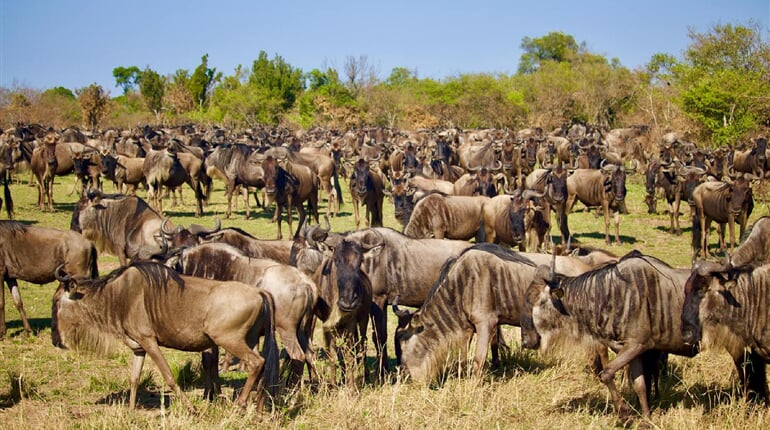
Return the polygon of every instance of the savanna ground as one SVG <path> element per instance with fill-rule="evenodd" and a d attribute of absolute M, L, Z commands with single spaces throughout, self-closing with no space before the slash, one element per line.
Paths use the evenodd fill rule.
<path fill-rule="evenodd" d="M 146 361 L 137 410 L 127 409 L 128 377 L 131 354 L 125 347 L 107 358 L 60 350 L 50 344 L 51 299 L 56 284 L 39 286 L 20 282 L 24 303 L 35 334 L 24 337 L 18 315 L 7 293 L 6 313 L 10 331 L 0 343 L 0 429 L 61 428 L 336 428 L 444 428 L 611 428 L 619 425 L 607 390 L 587 369 L 586 362 L 576 350 L 552 358 L 518 348 L 518 331 L 512 327 L 505 332 L 511 348 L 501 368 L 487 373 L 481 381 L 456 377 L 458 365 L 451 364 L 438 383 L 426 388 L 403 380 L 396 371 L 387 385 L 368 383 L 359 390 L 321 385 L 312 389 L 305 387 L 283 392 L 272 411 L 238 408 L 232 404 L 232 393 L 244 384 L 245 375 L 236 371 L 223 374 L 223 398 L 213 404 L 202 400 L 199 354 L 165 351 L 173 371 L 197 408 L 192 413 L 173 400 L 151 360 Z M 672 429 L 713 428 L 770 429 L 768 409 L 743 402 L 737 394 L 737 383 L 730 359 L 719 350 L 692 359 L 673 357 L 661 385 L 661 398 L 653 402 L 652 427 Z M 690 225 L 686 207 L 682 212 L 683 235 L 677 237 L 668 234 L 668 216 L 659 202 L 659 215 L 647 215 L 640 176 L 632 177 L 627 202 L 631 214 L 621 217 L 621 246 L 606 247 L 619 255 L 637 249 L 678 267 L 690 267 Z M 61 177 L 55 184 L 56 212 L 43 214 L 36 209 L 36 190 L 23 183 L 12 187 L 18 221 L 67 230 L 77 196 L 68 196 L 73 177 Z M 163 204 L 176 224 L 200 223 L 209 226 L 226 211 L 221 182 L 217 184 L 203 218 L 193 218 L 192 191 L 185 189 L 186 206 L 170 207 L 170 201 Z M 572 231 L 581 243 L 604 247 L 603 220 L 579 208 L 569 217 Z M 272 214 L 258 210 L 251 220 L 244 220 L 242 202 L 231 219 L 222 220 L 223 227 L 238 226 L 260 238 L 274 239 L 276 227 L 268 221 Z M 334 232 L 354 229 L 351 204 L 347 203 L 332 224 Z M 100 256 L 100 268 L 104 274 L 118 266 L 115 257 Z M 385 226 L 397 228 L 391 203 L 386 201 Z M 752 220 L 769 212 L 760 194 Z M 625 398 L 636 406 L 635 394 L 623 384 Z M 320 354 L 319 369 L 323 372 L 326 359 Z M 320 351 L 321 339 L 316 335 L 315 346 Z M 113 185 L 105 183 L 105 191 L 110 192 Z M 393 355 L 392 340 L 388 350 Z M 372 361 L 371 345 L 368 357 Z"/>

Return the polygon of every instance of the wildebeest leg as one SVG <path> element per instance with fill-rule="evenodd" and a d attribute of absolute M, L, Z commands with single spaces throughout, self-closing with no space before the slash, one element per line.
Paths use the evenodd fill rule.
<path fill-rule="evenodd" d="M 609 389 L 619 415 L 622 418 L 627 418 L 629 413 L 628 408 L 618 390 L 615 384 L 614 379 L 616 372 L 621 369 L 639 356 L 645 351 L 645 347 L 639 344 L 633 343 L 627 345 L 619 351 L 614 359 L 608 363 L 604 370 L 600 373 L 599 378 Z"/>
<path fill-rule="evenodd" d="M 493 336 L 497 338 L 497 329 L 498 327 L 496 318 L 492 318 L 475 325 L 475 328 L 477 337 L 476 342 L 476 349 L 474 359 L 473 374 L 477 377 L 481 377 L 483 372 L 489 346 Z"/>
<path fill-rule="evenodd" d="M 619 211 L 615 211 L 614 216 L 613 214 L 614 219 L 615 235 L 616 245 L 620 246 L 621 244 L 620 238 L 619 235 L 619 227 L 620 215 L 620 211 L 618 210 Z"/>
<path fill-rule="evenodd" d="M 145 358 L 145 351 L 135 351 L 132 366 L 131 373 L 129 379 L 130 384 L 129 405 L 130 409 L 134 409 L 136 405 L 136 400 L 139 381 Z"/>
<path fill-rule="evenodd" d="M 741 384 L 743 392 L 745 398 L 752 401 L 764 401 L 766 405 L 768 401 L 768 391 L 766 371 L 766 365 L 760 356 L 755 351 L 744 352 L 742 349 L 731 354 L 738 373 L 738 378 Z"/>
<path fill-rule="evenodd" d="M 189 410 L 193 410 L 193 407 L 189 400 L 176 382 L 174 378 L 169 365 L 162 353 L 155 339 L 146 339 L 144 343 L 140 343 L 143 348 L 153 361 L 163 377 L 168 386 L 171 388 L 180 400 Z"/>
<path fill-rule="evenodd" d="M 229 218 L 231 215 L 232 201 L 232 197 L 235 190 L 235 180 L 229 180 L 226 187 L 227 208 L 226 213 L 226 218 Z M 248 219 L 249 216 L 248 205 L 247 206 L 246 218 Z"/>
<path fill-rule="evenodd" d="M 354 198 L 353 200 L 354 218 L 354 219 L 356 230 L 358 230 L 360 224 L 359 211 L 359 204 L 358 200 Z"/>
<path fill-rule="evenodd" d="M 24 307 L 16 279 L 7 279 L 7 283 L 15 306 L 19 313 L 23 324 L 24 330 L 26 334 L 30 334 L 31 330 Z M 5 320 L 3 315 L 3 324 Z M 5 330 L 1 333 L 4 334 Z"/>
<path fill-rule="evenodd" d="M 648 419 L 651 419 L 651 414 L 648 399 L 648 392 L 645 379 L 644 368 L 641 356 L 638 356 L 629 363 L 629 375 L 634 390 L 639 400 L 643 415 Z"/>
<path fill-rule="evenodd" d="M 5 311 L 4 312 L 5 307 L 5 303 L 4 290 L 0 284 L 0 339 L 4 338 L 6 332 Z"/>
<path fill-rule="evenodd" d="M 602 208 L 604 212 L 605 234 L 605 241 L 607 245 L 611 244 L 609 233 L 609 227 L 610 223 L 609 214 L 609 202 L 605 199 L 602 204 Z"/>
<path fill-rule="evenodd" d="M 378 377 L 381 383 L 389 370 L 387 350 L 387 312 L 385 312 L 385 300 L 384 298 L 372 303 L 371 307 L 372 329 L 372 338 L 375 346 L 378 369 Z"/>
<path fill-rule="evenodd" d="M 264 394 L 262 393 L 263 383 L 261 376 L 265 363 L 265 359 L 253 351 L 245 342 L 242 341 L 227 345 L 221 345 L 234 355 L 239 358 L 244 365 L 248 374 L 247 379 L 241 392 L 236 401 L 241 406 L 245 405 L 252 390 L 256 388 L 257 394 L 256 404 L 257 408 L 262 408 L 264 401 Z"/>
<path fill-rule="evenodd" d="M 324 328 L 323 335 L 325 348 L 328 360 L 328 364 L 327 379 L 333 382 L 331 383 L 336 385 L 337 377 L 337 365 L 339 358 L 339 354 L 336 343 L 336 340 L 332 329 L 328 329 Z"/>
<path fill-rule="evenodd" d="M 219 349 L 217 345 L 201 353 L 204 382 L 204 388 L 203 397 L 209 401 L 214 400 L 215 397 L 221 393 L 221 389 L 219 381 L 218 363 Z"/>

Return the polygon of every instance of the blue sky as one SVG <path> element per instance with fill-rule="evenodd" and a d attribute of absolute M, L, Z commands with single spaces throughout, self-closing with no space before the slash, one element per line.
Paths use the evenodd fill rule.
<path fill-rule="evenodd" d="M 209 66 L 230 76 L 239 64 L 249 67 L 263 49 L 271 59 L 277 54 L 294 67 L 304 71 L 331 66 L 342 70 L 346 57 L 365 55 L 379 77 L 386 78 L 394 66 L 416 70 L 419 77 L 445 78 L 463 73 L 515 73 L 521 53 L 520 45 L 523 37 L 540 37 L 552 31 L 562 31 L 585 43 L 590 51 L 620 60 L 621 64 L 632 69 L 646 64 L 654 53 L 663 52 L 679 57 L 689 43 L 688 28 L 703 33 L 716 24 L 747 24 L 751 19 L 762 26 L 765 40 L 770 19 L 770 0 L 568 1 L 457 1 L 453 0 L 317 1 L 278 0 L 264 1 L 154 1 L 136 0 L 129 2 L 105 0 L 0 0 L 0 88 L 29 87 L 40 89 L 63 86 L 74 90 L 97 82 L 113 95 L 121 93 L 111 73 L 118 66 L 148 67 L 166 76 L 178 69 L 194 70 L 204 53 L 209 55 Z"/>

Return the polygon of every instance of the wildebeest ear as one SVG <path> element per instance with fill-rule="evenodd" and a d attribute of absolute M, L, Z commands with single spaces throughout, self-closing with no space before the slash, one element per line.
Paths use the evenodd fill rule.
<path fill-rule="evenodd" d="M 374 258 L 378 257 L 383 248 L 383 245 L 377 245 L 367 250 L 363 253 L 364 258 Z"/>

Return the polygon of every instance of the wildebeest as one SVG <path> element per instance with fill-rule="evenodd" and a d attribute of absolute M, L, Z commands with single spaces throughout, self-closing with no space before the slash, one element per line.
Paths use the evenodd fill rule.
<path fill-rule="evenodd" d="M 749 267 L 739 271 L 729 269 L 725 270 L 722 265 L 714 262 L 702 262 L 694 268 L 685 286 L 684 310 L 681 319 L 683 339 L 692 345 L 708 348 L 725 348 L 734 361 L 744 393 L 748 398 L 768 402 L 768 390 L 766 372 L 766 363 L 770 362 L 770 331 L 768 307 L 770 307 L 770 266 L 764 265 L 753 269 Z"/>
<path fill-rule="evenodd" d="M 766 138 L 762 137 L 756 140 L 751 148 L 743 151 L 736 150 L 733 154 L 732 163 L 731 167 L 734 173 L 749 173 L 759 178 L 763 178 L 766 172 L 767 160 L 767 142 Z"/>
<path fill-rule="evenodd" d="M 446 238 L 450 239 L 467 240 L 480 234 L 483 204 L 490 199 L 485 196 L 453 196 L 434 192 L 424 197 L 417 202 L 407 225 L 404 230 L 405 235 L 416 238 L 427 238 L 432 237 L 438 239 Z"/>
<path fill-rule="evenodd" d="M 568 197 L 565 212 L 570 212 L 576 200 L 580 201 L 588 207 L 600 206 L 604 212 L 605 230 L 605 241 L 608 245 L 611 243 L 609 234 L 610 216 L 611 211 L 614 212 L 615 238 L 616 245 L 620 245 L 619 228 L 619 214 L 624 211 L 626 191 L 626 175 L 633 173 L 636 169 L 636 165 L 627 169 L 623 166 L 607 164 L 599 170 L 587 169 L 577 169 L 567 179 Z"/>
<path fill-rule="evenodd" d="M 336 379 L 336 362 L 340 354 L 343 364 L 343 377 L 349 386 L 356 386 L 359 366 L 364 366 L 364 380 L 366 376 L 365 357 L 366 333 L 372 301 L 372 287 L 369 279 L 361 268 L 365 255 L 378 253 L 382 248 L 374 244 L 364 248 L 358 243 L 342 239 L 333 245 L 333 255 L 325 258 L 311 277 L 318 287 L 318 299 L 315 311 L 316 316 L 322 321 L 324 344 L 330 359 L 330 367 L 332 378 Z"/>
<path fill-rule="evenodd" d="M 525 182 L 524 187 L 545 194 L 543 201 L 545 215 L 550 221 L 550 211 L 553 211 L 560 231 L 562 245 L 566 244 L 570 237 L 566 207 L 568 195 L 567 181 L 570 171 L 559 162 L 554 166 L 547 169 L 536 169 L 527 176 Z M 548 227 L 550 232 L 550 222 Z"/>
<path fill-rule="evenodd" d="M 549 272 L 546 266 L 540 266 L 525 296 L 527 310 L 522 321 L 522 345 L 531 348 L 547 348 L 557 334 L 569 336 L 570 342 L 579 342 L 585 338 L 600 343 L 616 352 L 616 357 L 604 366 L 598 378 L 608 387 L 619 415 L 626 419 L 630 412 L 613 382 L 616 372 L 628 365 L 633 387 L 639 399 L 644 417 L 651 418 L 648 401 L 649 391 L 644 375 L 644 352 L 653 351 L 693 357 L 697 350 L 683 341 L 680 324 L 684 299 L 682 291 L 690 271 L 685 269 L 674 269 L 658 259 L 632 251 L 615 263 L 610 263 L 575 277 L 567 277 Z"/>
<path fill-rule="evenodd" d="M 202 210 L 202 203 L 205 197 L 202 189 L 199 175 L 202 170 L 202 161 L 198 159 L 192 154 L 179 152 L 174 146 L 161 150 L 153 150 L 149 146 L 145 148 L 147 152 L 142 169 L 148 185 L 148 199 L 156 210 L 163 213 L 161 190 L 163 186 L 172 190 L 186 183 L 192 188 L 195 194 L 196 202 L 195 212 L 196 216 L 201 216 Z M 184 165 L 182 159 L 186 160 Z"/>
<path fill-rule="evenodd" d="M 52 343 L 58 347 L 100 351 L 114 339 L 121 341 L 132 350 L 134 355 L 130 380 L 129 407 L 134 408 L 145 355 L 149 354 L 165 381 L 187 407 L 192 408 L 191 404 L 177 384 L 160 347 L 202 352 L 220 346 L 239 358 L 246 368 L 248 377 L 237 400 L 238 404 L 245 405 L 252 390 L 256 387 L 259 406 L 263 399 L 263 385 L 273 396 L 277 380 L 278 354 L 274 331 L 275 311 L 271 296 L 262 289 L 239 282 L 224 282 L 180 275 L 171 269 L 157 263 L 135 263 L 117 269 L 104 277 L 93 280 L 82 280 L 57 270 L 57 279 L 62 283 L 54 297 L 52 313 Z M 217 367 L 203 369 L 213 386 L 213 392 L 218 388 Z M 260 335 L 264 336 L 262 355 L 251 349 L 258 343 Z"/>
<path fill-rule="evenodd" d="M 284 208 L 287 213 L 287 222 L 291 233 L 292 227 L 292 210 L 296 208 L 299 216 L 297 232 L 292 234 L 296 237 L 307 216 L 304 205 L 307 200 L 310 211 L 310 215 L 315 217 L 316 223 L 318 223 L 318 177 L 308 167 L 287 161 L 285 156 L 280 159 L 268 155 L 262 163 L 265 176 L 265 189 L 268 200 L 275 202 L 276 207 L 272 222 L 277 222 L 277 239 L 282 239 L 281 222 Z"/>
<path fill-rule="evenodd" d="M 248 202 L 248 187 L 254 187 L 261 188 L 265 186 L 264 171 L 261 164 L 265 156 L 256 151 L 256 147 L 243 144 L 228 144 L 216 147 L 206 158 L 204 164 L 207 171 L 215 169 L 223 174 L 226 181 L 225 193 L 227 200 L 226 218 L 230 217 L 231 211 L 232 196 L 237 186 L 244 186 L 243 192 L 246 202 L 246 218 L 250 218 L 250 206 Z"/>
<path fill-rule="evenodd" d="M 98 192 L 92 191 L 78 201 L 72 216 L 70 228 L 93 242 L 99 251 L 117 256 L 121 265 L 125 266 L 129 259 L 146 259 L 161 251 L 161 230 L 165 219 L 148 205 L 145 201 L 137 197 L 118 194 L 112 195 L 104 195 Z M 180 246 L 184 244 L 174 238 L 168 237 L 173 246 Z M 190 238 L 187 244 L 195 244 L 198 240 Z M 173 232 L 173 226 L 167 226 L 166 231 Z M 188 240 L 180 236 L 179 240 Z"/>
<path fill-rule="evenodd" d="M 490 244 L 479 244 L 465 250 L 458 256 L 447 261 L 418 312 L 400 316 L 409 320 L 407 325 L 400 321 L 399 326 L 406 326 L 403 330 L 399 330 L 396 341 L 401 350 L 403 363 L 409 371 L 410 376 L 421 382 L 430 382 L 439 370 L 449 349 L 458 345 L 462 348 L 467 347 L 471 335 L 475 332 L 477 337 L 473 368 L 477 376 L 483 370 L 490 342 L 493 342 L 493 359 L 495 351 L 495 337 L 498 325 L 519 325 L 524 295 L 531 282 L 537 266 L 529 257 L 538 254 L 521 254 Z M 571 257 L 557 257 L 557 270 L 573 275 L 585 272 L 591 267 Z M 549 255 L 541 254 L 549 260 Z"/>
<path fill-rule="evenodd" d="M 270 259 L 285 264 L 289 264 L 292 244 L 294 242 L 287 240 L 259 239 L 239 228 L 232 227 L 211 231 L 201 232 L 196 234 L 200 242 L 219 242 L 228 244 L 238 249 L 246 255 L 253 258 L 263 258 Z"/>
<path fill-rule="evenodd" d="M 311 379 L 317 378 L 314 362 L 315 354 L 311 346 L 314 311 L 317 299 L 317 289 L 314 282 L 297 268 L 268 259 L 250 257 L 237 248 L 225 243 L 206 243 L 180 250 L 179 255 L 166 262 L 182 274 L 221 281 L 237 281 L 264 289 L 272 295 L 276 310 L 275 327 L 285 346 L 295 376 L 301 376 L 303 365 L 307 364 Z"/>
<path fill-rule="evenodd" d="M 725 269 L 732 268 L 748 269 L 758 267 L 765 264 L 770 263 L 770 217 L 765 216 L 758 219 L 753 225 L 750 231 L 738 248 L 729 255 Z"/>
<path fill-rule="evenodd" d="M 359 204 L 366 205 L 366 221 L 367 227 L 379 227 L 383 226 L 383 214 L 384 182 L 383 178 L 379 171 L 370 167 L 370 163 L 363 158 L 359 158 L 352 168 L 354 173 L 351 176 L 349 185 L 354 212 L 355 227 L 359 228 L 360 223 L 359 208 Z"/>
<path fill-rule="evenodd" d="M 516 189 L 512 195 L 499 195 L 484 202 L 482 210 L 483 222 L 484 241 L 518 247 L 521 252 L 526 249 L 526 221 L 531 218 L 535 208 L 531 200 L 544 195 L 531 190 Z"/>
<path fill-rule="evenodd" d="M 103 152 L 101 155 L 101 174 L 106 178 L 113 181 L 118 193 L 125 193 L 131 195 L 135 195 L 137 186 L 142 183 L 146 189 L 147 185 L 143 170 L 144 158 L 133 158 L 113 153 Z"/>
<path fill-rule="evenodd" d="M 72 154 L 73 165 L 73 169 L 76 179 L 73 189 L 69 194 L 72 194 L 79 181 L 81 185 L 80 196 L 83 196 L 90 189 L 102 190 L 101 176 L 102 170 L 102 163 L 100 153 L 94 149 L 88 149 L 83 151 Z"/>
<path fill-rule="evenodd" d="M 746 229 L 747 221 L 753 210 L 754 203 L 749 179 L 753 179 L 748 173 L 749 180 L 743 174 L 728 182 L 710 181 L 702 183 L 693 190 L 693 197 L 695 209 L 693 220 L 693 263 L 697 257 L 698 251 L 702 251 L 703 259 L 707 258 L 710 253 L 708 249 L 708 239 L 711 222 L 715 221 L 722 226 L 719 241 L 720 250 L 726 250 L 724 238 L 724 225 L 726 224 L 730 234 L 730 253 L 735 245 L 735 223 L 739 225 L 739 238 Z"/>
<path fill-rule="evenodd" d="M 26 225 L 12 221 L 0 221 L 0 278 L 7 284 L 15 305 L 20 315 L 25 332 L 30 334 L 31 330 L 18 287 L 17 278 L 35 284 L 44 284 L 55 281 L 54 271 L 58 266 L 63 265 L 69 272 L 81 277 L 93 278 L 98 276 L 96 250 L 93 244 L 76 232 Z M 3 289 L 0 293 L 0 339 L 6 334 L 5 312 L 5 298 Z"/>
<path fill-rule="evenodd" d="M 33 150 L 30 166 L 37 180 L 38 194 L 38 206 L 40 210 L 44 210 L 53 211 L 53 184 L 57 169 L 58 163 L 56 155 L 56 148 L 59 142 L 60 137 L 54 132 L 49 132 L 45 137 L 41 145 Z"/>

